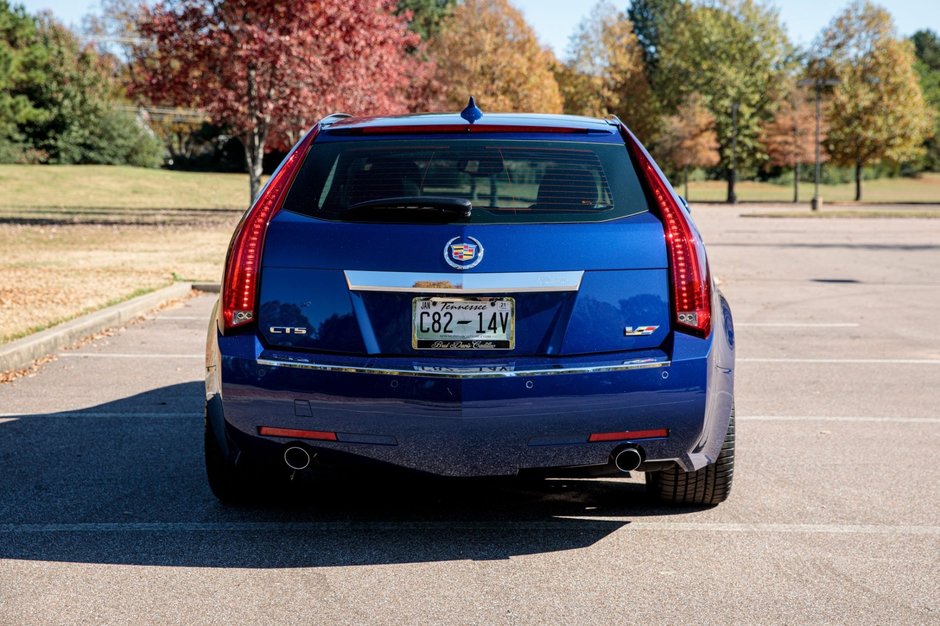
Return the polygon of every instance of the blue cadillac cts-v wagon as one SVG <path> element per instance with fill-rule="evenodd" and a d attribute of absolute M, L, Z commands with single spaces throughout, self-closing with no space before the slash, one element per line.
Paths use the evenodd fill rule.
<path fill-rule="evenodd" d="M 351 466 L 381 469 L 392 466 L 445 476 L 489 476 L 529 474 L 602 476 L 644 471 L 652 494 L 671 504 L 717 504 L 729 496 L 734 452 L 733 386 L 734 338 L 730 308 L 713 283 L 702 241 L 686 207 L 643 146 L 619 120 L 524 114 L 484 114 L 472 103 L 461 113 L 359 119 L 339 114 L 323 119 L 296 144 L 239 223 L 229 248 L 220 299 L 208 334 L 205 450 L 209 485 L 221 501 L 238 502 L 259 484 Z"/>

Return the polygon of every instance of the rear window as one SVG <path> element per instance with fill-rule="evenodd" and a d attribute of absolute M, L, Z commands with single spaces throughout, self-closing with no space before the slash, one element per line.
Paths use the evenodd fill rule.
<path fill-rule="evenodd" d="M 447 138 L 440 140 L 375 140 L 314 143 L 283 206 L 285 210 L 330 220 L 371 221 L 443 221 L 482 224 L 514 222 L 600 222 L 648 211 L 647 200 L 624 145 L 568 141 L 539 141 Z M 473 207 L 469 218 L 442 211 L 403 209 L 401 205 L 375 206 L 377 200 L 409 197 L 416 206 L 422 196 L 469 201 Z M 360 206 L 365 202 L 373 205 L 364 211 Z"/>
<path fill-rule="evenodd" d="M 647 200 L 624 145 L 566 141 L 449 139 L 425 140 L 380 140 L 315 143 L 285 202 L 284 209 L 328 220 L 383 221 L 446 221 L 472 223 L 605 221 L 648 211 Z M 421 206 L 421 197 L 470 202 L 473 207 L 469 218 Z M 385 199 L 409 199 L 381 206 Z"/>

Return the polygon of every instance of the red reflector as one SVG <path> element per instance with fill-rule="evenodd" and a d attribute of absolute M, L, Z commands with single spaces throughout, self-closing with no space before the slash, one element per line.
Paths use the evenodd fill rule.
<path fill-rule="evenodd" d="M 595 433 L 589 436 L 589 442 L 599 442 L 610 441 L 643 439 L 660 438 L 668 437 L 668 429 L 663 428 L 661 429 L 656 429 L 633 431 L 626 431 L 603 433 Z"/>
<path fill-rule="evenodd" d="M 334 441 L 338 440 L 335 432 L 282 428 L 263 426 L 259 428 L 259 434 L 263 436 L 283 437 L 299 439 Z"/>

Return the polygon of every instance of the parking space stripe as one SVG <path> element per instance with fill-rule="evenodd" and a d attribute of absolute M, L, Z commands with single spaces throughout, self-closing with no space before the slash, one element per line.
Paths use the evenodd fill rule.
<path fill-rule="evenodd" d="M 898 364 L 925 365 L 940 365 L 940 359 L 914 359 L 892 358 L 887 359 L 867 358 L 845 358 L 841 359 L 837 358 L 769 358 L 747 357 L 745 358 L 737 358 L 735 362 L 752 363 L 823 364 Z"/>
<path fill-rule="evenodd" d="M 940 424 L 940 417 L 903 417 L 881 416 L 784 416 L 762 415 L 749 416 L 737 415 L 736 419 L 747 421 L 784 421 L 788 422 L 819 421 L 844 422 L 880 422 L 903 423 L 933 423 Z"/>
<path fill-rule="evenodd" d="M 461 530 L 473 532 L 488 531 L 562 531 L 581 532 L 592 529 L 609 530 L 612 523 L 622 523 L 625 530 L 660 532 L 697 532 L 795 534 L 927 535 L 940 537 L 940 526 L 835 524 L 735 523 L 707 522 L 660 522 L 639 520 L 623 517 L 559 517 L 552 520 L 512 521 L 450 521 L 302 522 L 184 522 L 90 523 L 0 524 L 0 534 L 29 533 L 33 534 L 131 532 L 143 533 L 240 532 L 262 532 L 266 533 L 355 531 L 360 532 L 391 531 L 450 531 Z"/>
<path fill-rule="evenodd" d="M 805 327 L 809 328 L 813 327 L 826 328 L 841 328 L 858 327 L 859 323 L 813 323 L 791 322 L 758 323 L 754 322 L 750 323 L 744 322 L 734 322 L 734 328 L 745 327 L 779 327 L 783 328 L 796 327 Z"/>
<path fill-rule="evenodd" d="M 22 418 L 112 418 L 151 419 L 159 418 L 188 419 L 203 418 L 202 412 L 191 412 L 75 412 L 27 413 L 18 413 L 12 412 L 0 413 L 0 423 L 11 421 Z M 815 421 L 838 422 L 880 422 L 923 424 L 940 424 L 940 417 L 871 416 L 814 416 L 754 415 L 738 415 L 737 420 L 748 421 L 810 422 Z"/>
<path fill-rule="evenodd" d="M 833 358 L 775 358 L 746 357 L 737 359 L 738 363 L 746 363 L 827 364 L 899 364 L 922 365 L 940 365 L 940 359 L 910 359 L 896 358 L 892 359 L 850 358 L 845 359 Z M 63 352 L 58 354 L 59 357 L 74 358 L 95 358 L 138 359 L 142 358 L 159 359 L 205 359 L 203 354 L 165 354 L 143 353 L 97 353 Z"/>
<path fill-rule="evenodd" d="M 169 320 L 203 321 L 208 322 L 210 318 L 210 315 L 202 316 L 181 316 L 164 315 L 151 318 L 158 321 Z"/>

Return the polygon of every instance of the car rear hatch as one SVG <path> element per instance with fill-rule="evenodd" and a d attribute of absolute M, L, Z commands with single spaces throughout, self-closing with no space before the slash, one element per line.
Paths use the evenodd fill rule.
<path fill-rule="evenodd" d="M 620 137 L 610 134 L 597 138 L 438 137 L 355 140 L 342 136 L 315 142 L 285 202 L 268 227 L 262 265 L 258 323 L 263 341 L 270 347 L 352 355 L 498 358 L 503 357 L 590 354 L 656 348 L 668 337 L 670 324 L 668 263 L 662 222 L 648 210 L 647 198 Z M 458 214 L 462 201 L 472 204 L 470 217 Z"/>

